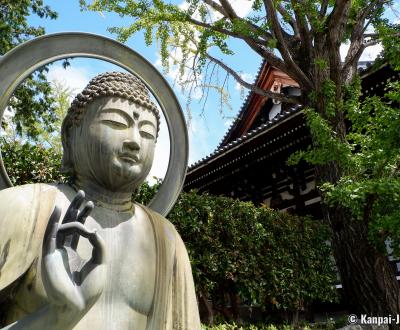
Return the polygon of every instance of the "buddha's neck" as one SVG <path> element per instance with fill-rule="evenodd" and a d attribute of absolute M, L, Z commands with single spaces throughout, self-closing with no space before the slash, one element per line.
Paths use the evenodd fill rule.
<path fill-rule="evenodd" d="M 132 201 L 132 192 L 125 192 L 111 191 L 101 186 L 90 180 L 80 177 L 74 179 L 71 185 L 73 186 L 75 190 L 83 190 L 85 193 L 85 199 L 88 201 L 92 201 L 97 206 L 109 209 L 120 212 L 134 211 L 134 205 Z"/>

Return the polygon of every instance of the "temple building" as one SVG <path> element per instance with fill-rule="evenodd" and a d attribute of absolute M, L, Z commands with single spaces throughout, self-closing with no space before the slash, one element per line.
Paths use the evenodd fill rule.
<path fill-rule="evenodd" d="M 288 166 L 286 162 L 289 156 L 295 151 L 305 149 L 311 144 L 311 137 L 304 118 L 303 109 L 298 105 L 293 105 L 277 102 L 269 98 L 250 92 L 236 118 L 215 151 L 206 157 L 189 167 L 184 186 L 184 190 L 196 189 L 200 192 L 207 192 L 214 195 L 223 195 L 247 201 L 252 201 L 256 204 L 262 203 L 272 208 L 284 211 L 288 211 L 301 215 L 308 214 L 318 219 L 322 218 L 320 203 L 320 197 L 316 188 L 314 167 L 305 163 L 294 166 Z M 290 95 L 299 95 L 298 84 L 284 73 L 274 68 L 267 63 L 263 63 L 258 73 L 256 84 L 260 88 Z M 382 95 L 386 84 L 391 80 L 399 80 L 400 73 L 393 71 L 389 66 L 385 65 L 377 69 L 367 68 L 362 71 L 362 86 L 363 94 Z"/>

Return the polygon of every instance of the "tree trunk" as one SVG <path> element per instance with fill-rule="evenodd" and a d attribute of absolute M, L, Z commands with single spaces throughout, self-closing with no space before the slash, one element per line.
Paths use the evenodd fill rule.
<path fill-rule="evenodd" d="M 333 235 L 332 244 L 334 253 L 349 311 L 358 315 L 363 314 L 370 316 L 394 316 L 400 313 L 400 288 L 395 276 L 395 268 L 390 264 L 386 255 L 379 252 L 375 247 L 368 239 L 368 223 L 351 218 L 349 212 L 339 207 L 335 208 L 330 208 L 323 206 L 322 210 L 325 219 L 332 229 Z M 340 176 L 340 171 L 334 161 L 326 165 L 317 166 L 317 177 L 324 182 L 337 182 Z M 400 327 L 392 326 L 391 329 L 400 329 Z"/>
<path fill-rule="evenodd" d="M 362 221 L 352 218 L 349 211 L 339 207 L 330 208 L 322 203 L 322 209 L 324 220 L 330 225 L 333 234 L 332 243 L 333 250 L 349 312 L 359 315 L 364 314 L 371 316 L 386 316 L 400 314 L 400 288 L 395 275 L 395 270 L 384 253 L 380 253 L 368 239 L 368 231 L 369 215 Z M 342 83 L 336 73 L 336 68 L 322 67 L 315 65 L 313 73 L 314 77 L 315 97 L 310 104 L 322 117 L 329 121 L 331 127 L 336 133 L 338 139 L 346 143 L 346 128 L 341 100 L 343 100 Z M 325 164 L 316 166 L 316 177 L 318 184 L 327 182 L 335 184 L 344 174 L 337 161 L 331 161 Z M 326 111 L 329 100 L 323 87 L 328 80 L 333 81 L 336 86 L 335 94 L 336 110 L 335 115 L 329 115 Z M 333 55 L 329 46 L 323 42 L 322 38 L 317 44 L 321 46 L 316 51 L 316 56 L 325 59 L 328 64 Z M 400 327 L 393 327 L 393 329 L 400 329 Z"/>
<path fill-rule="evenodd" d="M 213 317 L 214 315 L 212 305 L 205 295 L 204 295 L 202 291 L 200 291 L 199 294 L 199 309 L 201 320 L 204 323 L 210 326 L 214 325 L 213 324 Z"/>
<path fill-rule="evenodd" d="M 297 328 L 299 321 L 299 311 L 297 308 L 292 314 L 291 324 L 293 328 Z"/>
<path fill-rule="evenodd" d="M 229 294 L 231 306 L 231 309 L 233 317 L 236 323 L 241 323 L 239 311 L 240 301 L 239 295 L 236 292 L 232 291 Z"/>

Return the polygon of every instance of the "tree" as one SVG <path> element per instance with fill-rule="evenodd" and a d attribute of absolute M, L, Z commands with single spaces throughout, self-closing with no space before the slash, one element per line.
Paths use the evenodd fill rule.
<path fill-rule="evenodd" d="M 190 0 L 184 5 L 177 5 L 158 0 L 112 1 L 94 0 L 89 4 L 82 0 L 82 4 L 91 10 L 112 11 L 122 16 L 132 17 L 133 21 L 129 26 L 111 28 L 118 36 L 121 41 L 125 41 L 134 33 L 143 29 L 147 44 L 158 41 L 163 65 L 168 68 L 171 49 L 179 49 L 179 58 L 175 59 L 175 64 L 179 63 L 182 82 L 207 86 L 207 80 L 200 81 L 214 72 L 213 67 L 218 66 L 235 79 L 257 93 L 285 102 L 300 103 L 304 106 L 313 139 L 313 149 L 308 160 L 315 164 L 318 183 L 327 187 L 336 187 L 343 178 L 353 175 L 350 169 L 350 162 L 354 145 L 348 140 L 345 120 L 352 102 L 359 103 L 350 96 L 358 93 L 355 83 L 357 75 L 357 63 L 364 50 L 382 40 L 385 47 L 385 56 L 398 67 L 399 27 L 384 17 L 385 10 L 394 5 L 392 0 L 253 0 L 251 13 L 245 17 L 240 17 L 229 0 Z M 337 203 L 323 204 L 324 219 L 329 223 L 333 233 L 332 243 L 344 290 L 353 312 L 386 315 L 400 314 L 400 290 L 392 268 L 387 259 L 386 254 L 369 240 L 369 228 L 374 216 L 369 210 L 375 199 L 371 197 L 364 200 L 362 221 L 358 221 L 353 212 L 349 212 L 348 206 Z M 299 83 L 302 93 L 301 97 L 293 97 L 262 90 L 244 81 L 220 56 L 233 55 L 227 42 L 231 37 L 241 40 L 270 64 L 286 73 Z M 343 61 L 340 54 L 340 45 L 346 41 L 349 47 Z M 314 150 L 323 151 L 318 157 L 312 157 Z M 186 73 L 187 68 L 192 70 L 189 78 Z M 380 239 L 381 243 L 386 238 L 384 234 Z M 394 176 L 399 176 L 396 170 Z"/>
<path fill-rule="evenodd" d="M 53 81 L 49 84 L 51 89 L 49 95 L 53 101 L 52 105 L 54 110 L 54 121 L 51 125 L 51 132 L 39 122 L 32 123 L 30 128 L 36 132 L 35 139 L 21 139 L 16 128 L 12 115 L 4 116 L 3 121 L 5 134 L 0 139 L 1 151 L 4 163 L 13 185 L 21 185 L 31 183 L 45 182 L 49 183 L 56 182 L 68 182 L 68 177 L 60 173 L 62 154 L 62 147 L 60 131 L 62 121 L 68 110 L 72 92 L 70 88 L 63 86 L 59 81 Z"/>
<path fill-rule="evenodd" d="M 35 138 L 38 133 L 35 123 L 40 122 L 42 126 L 48 130 L 52 130 L 52 124 L 55 119 L 52 106 L 53 100 L 51 96 L 51 88 L 46 78 L 46 67 L 39 69 L 24 80 L 21 85 L 17 88 L 9 102 L 9 106 L 14 113 L 13 120 L 16 130 L 19 135 L 25 134 L 28 138 Z M 0 2 L 0 54 L 4 54 L 17 45 L 33 37 L 42 36 L 45 32 L 44 27 L 33 27 L 28 24 L 27 19 L 30 14 L 35 14 L 42 18 L 56 19 L 57 15 L 49 6 L 44 5 L 42 0 L 5 0 Z M 2 125 L 4 129 L 4 121 Z"/>
<path fill-rule="evenodd" d="M 42 123 L 38 122 L 34 124 L 34 128 L 37 133 L 35 137 L 36 142 L 45 146 L 50 147 L 56 151 L 60 156 L 62 153 L 62 146 L 60 130 L 61 130 L 62 122 L 67 113 L 72 99 L 74 94 L 72 89 L 70 87 L 63 85 L 60 81 L 54 80 L 50 83 L 51 90 L 49 94 L 53 101 L 52 106 L 53 112 L 52 114 L 54 118 L 52 123 L 48 127 L 43 127 Z"/>

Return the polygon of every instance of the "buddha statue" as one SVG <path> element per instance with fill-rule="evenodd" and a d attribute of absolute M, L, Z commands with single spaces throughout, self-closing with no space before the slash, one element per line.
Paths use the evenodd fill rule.
<path fill-rule="evenodd" d="M 177 329 L 200 330 L 200 324 L 192 274 L 186 249 L 174 226 L 157 213 L 132 201 L 132 194 L 145 179 L 151 168 L 159 126 L 159 113 L 143 83 L 133 75 L 119 72 L 111 72 L 96 76 L 74 100 L 62 125 L 63 160 L 61 169 L 71 177 L 69 184 L 31 184 L 4 189 L 0 193 L 0 329 L 148 329 L 152 330 Z"/>

